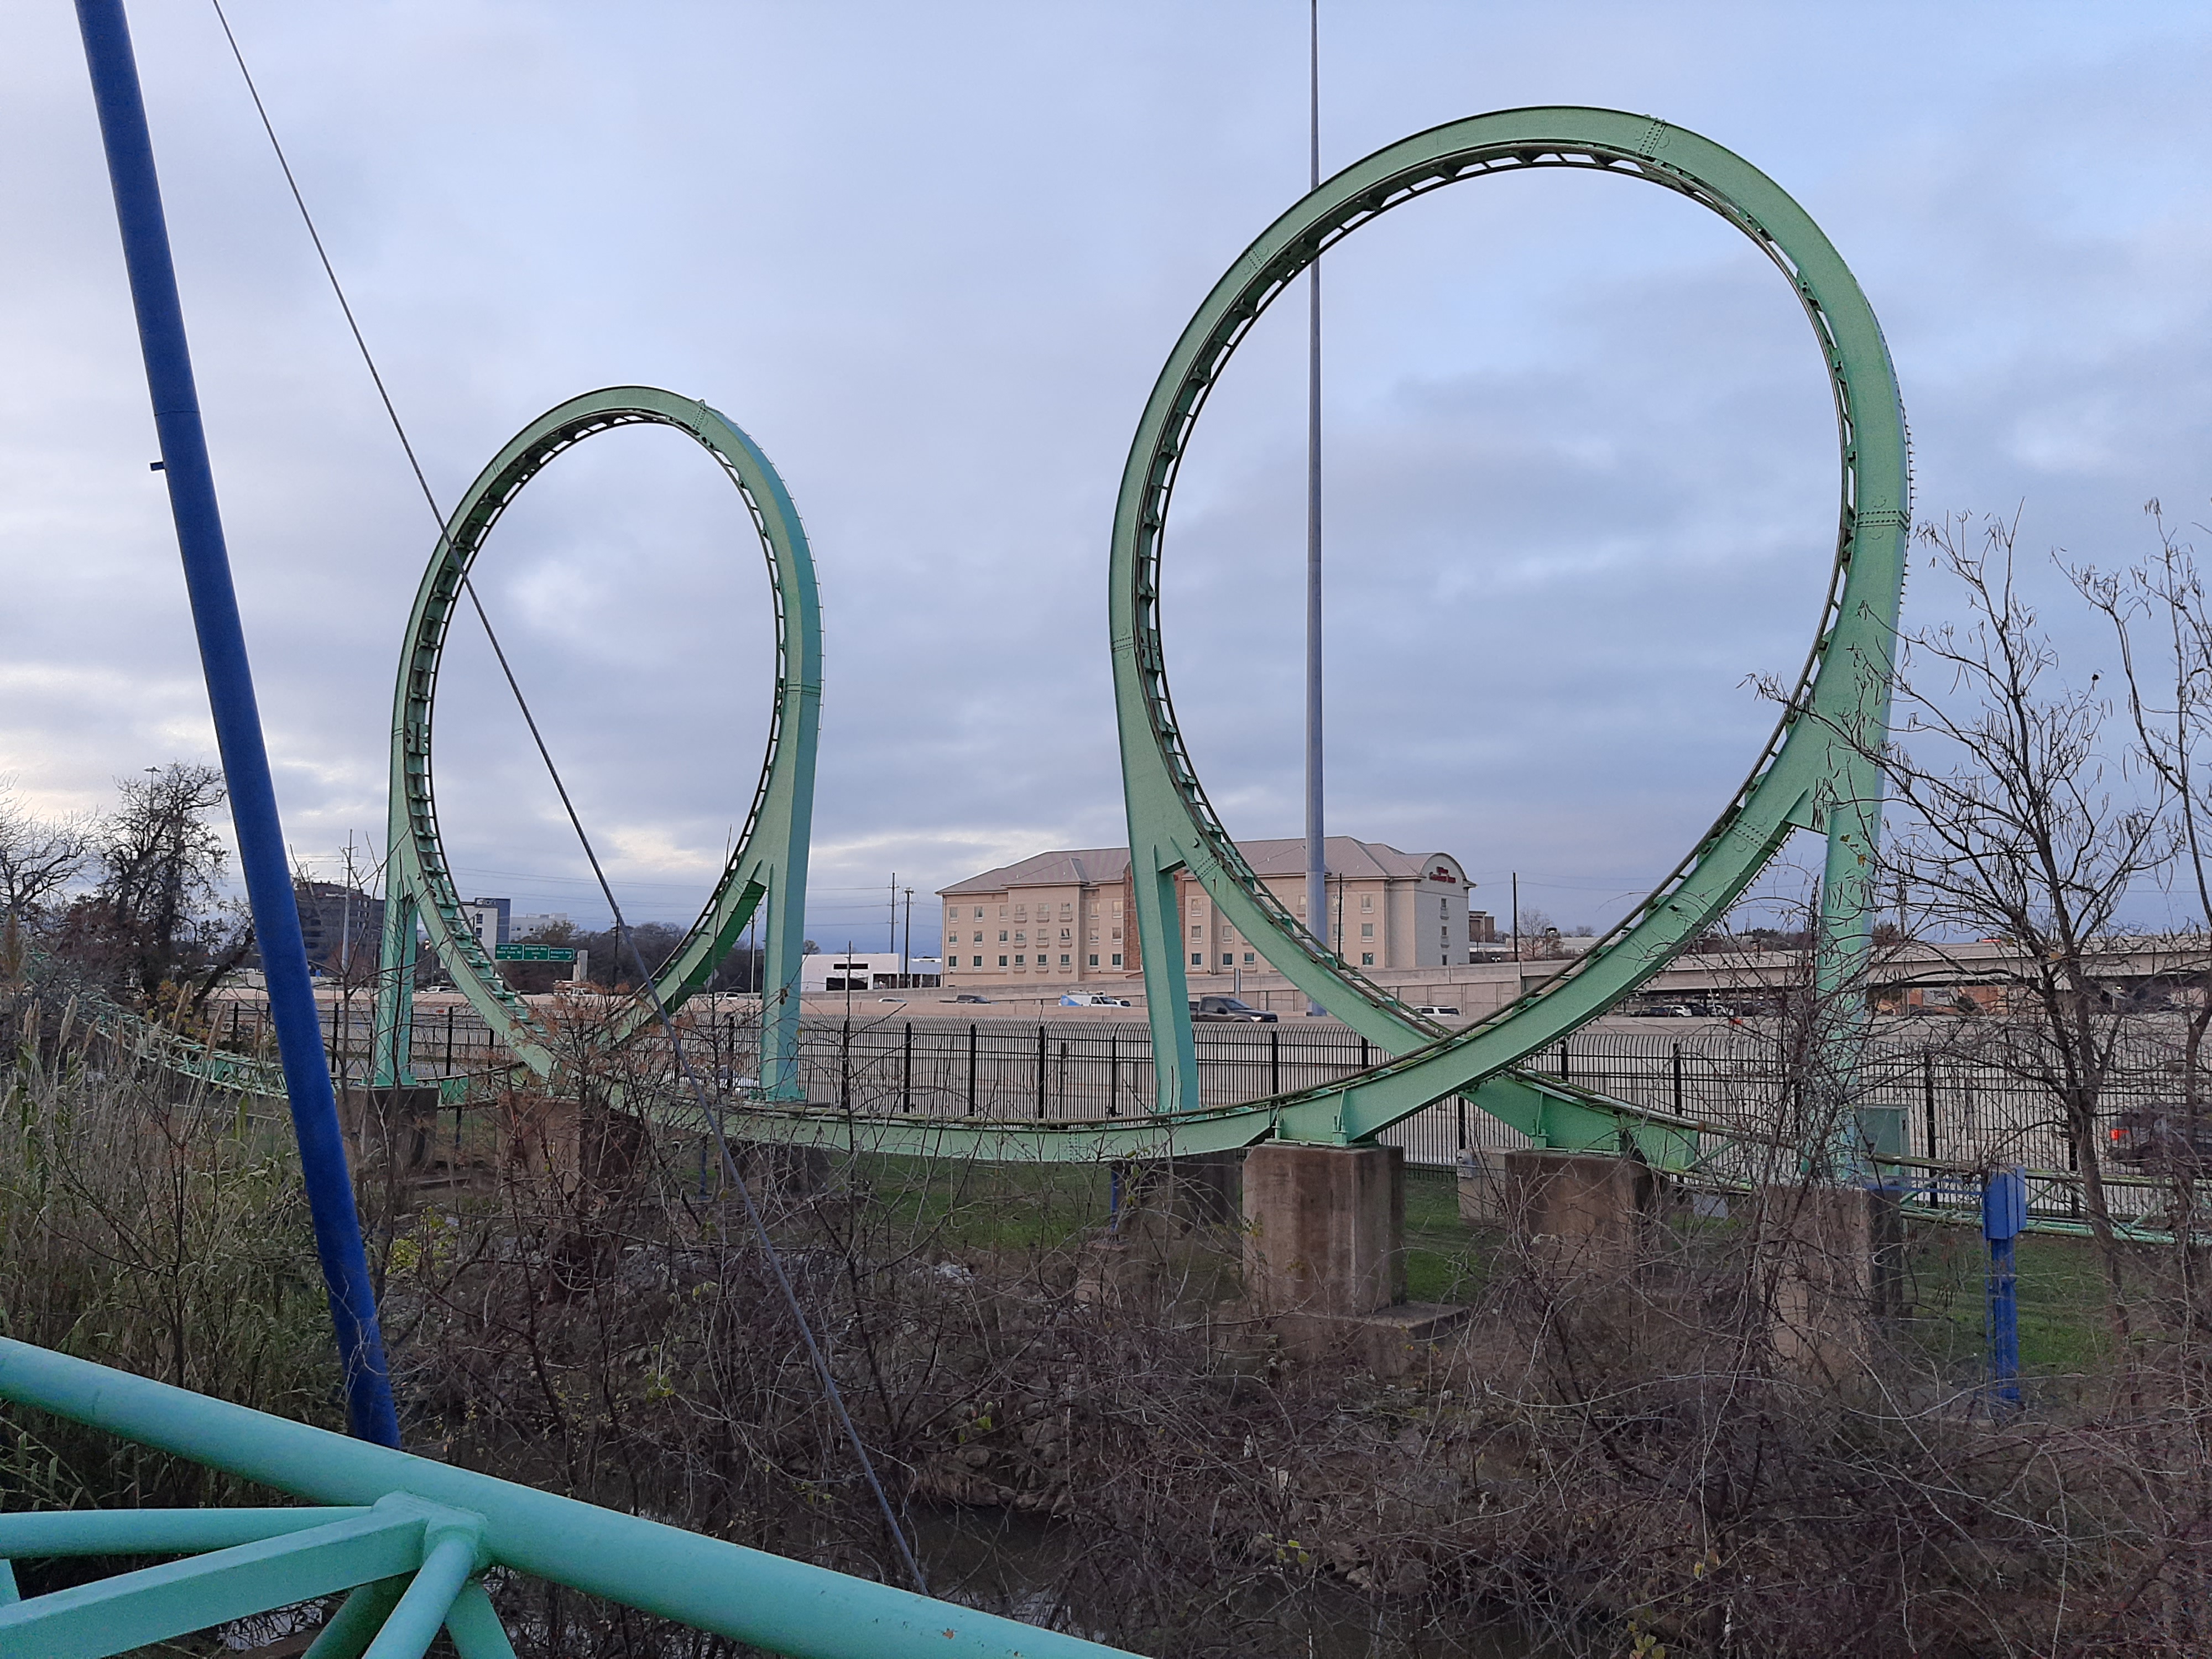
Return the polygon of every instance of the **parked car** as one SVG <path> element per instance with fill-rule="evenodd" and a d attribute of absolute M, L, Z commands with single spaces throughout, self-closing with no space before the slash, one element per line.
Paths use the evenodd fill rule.
<path fill-rule="evenodd" d="M 962 994 L 946 1000 L 956 1004 L 972 1005 L 989 1005 L 994 1000 L 979 994 Z"/>
<path fill-rule="evenodd" d="M 2120 1112 L 2109 1133 L 2111 1152 L 2114 1160 L 2142 1170 L 2172 1171 L 2185 1169 L 2198 1171 L 2212 1169 L 2212 1106 L 2198 1108 L 2193 1114 L 2181 1103 L 2161 1103 Z"/>
<path fill-rule="evenodd" d="M 1255 1009 L 1237 997 L 1224 995 L 1206 995 L 1190 1000 L 1190 1015 L 1195 1022 L 1278 1023 L 1276 1013 Z"/>
<path fill-rule="evenodd" d="M 1065 1006 L 1129 1006 L 1127 1000 L 1101 994 L 1085 994 L 1072 993 L 1062 995 L 1058 1005 Z"/>
<path fill-rule="evenodd" d="M 1435 1018 L 1460 1016 L 1461 1011 L 1458 1006 L 1443 1005 L 1418 1005 L 1411 1011 L 1417 1015 Z"/>

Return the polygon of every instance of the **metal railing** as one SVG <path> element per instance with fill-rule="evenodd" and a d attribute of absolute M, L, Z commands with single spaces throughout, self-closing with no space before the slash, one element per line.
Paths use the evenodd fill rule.
<path fill-rule="evenodd" d="M 1124 1659 L 1121 1650 L 359 1441 L 13 1340 L 0 1338 L 0 1396 L 283 1492 L 317 1508 L 36 1511 L 0 1515 L 0 1659 L 99 1659 L 314 1598 L 345 1595 L 313 1650 L 420 1659 L 442 1626 L 462 1659 L 514 1659 L 481 1579 L 494 1566 L 528 1574 L 739 1643 L 802 1659 Z M 11 1559 L 136 1554 L 184 1555 L 186 1559 L 18 1601 Z"/>

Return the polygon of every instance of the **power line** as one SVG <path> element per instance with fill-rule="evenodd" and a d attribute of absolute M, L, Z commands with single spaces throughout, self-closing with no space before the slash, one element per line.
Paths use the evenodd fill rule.
<path fill-rule="evenodd" d="M 849 1442 L 908 1571 L 922 1594 L 928 1594 L 926 1578 L 874 1468 L 777 1249 L 726 1139 L 719 1116 L 686 1056 L 681 1037 L 639 952 L 605 872 L 532 712 L 465 566 L 459 575 L 588 862 L 594 879 L 612 915 L 618 937 L 628 947 L 681 1073 L 712 1130 L 725 1172 L 739 1196 L 750 1225 L 817 1370 L 827 1398 Z M 451 556 L 445 519 L 333 267 L 220 0 L 210 0 L 359 352 L 436 526 L 441 557 Z"/>

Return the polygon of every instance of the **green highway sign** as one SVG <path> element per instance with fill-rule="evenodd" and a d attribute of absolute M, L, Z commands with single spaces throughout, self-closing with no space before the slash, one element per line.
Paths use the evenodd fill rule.
<path fill-rule="evenodd" d="M 502 945 L 495 947 L 495 958 L 499 961 L 574 963 L 578 953 L 574 948 L 520 945 Z"/>

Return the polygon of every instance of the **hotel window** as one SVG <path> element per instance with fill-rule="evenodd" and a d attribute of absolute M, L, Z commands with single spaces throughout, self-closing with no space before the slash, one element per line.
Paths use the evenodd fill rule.
<path fill-rule="evenodd" d="M 1070 955 L 1062 952 L 1059 959 L 1059 965 L 1064 968 L 1070 965 Z"/>
<path fill-rule="evenodd" d="M 1097 953 L 1090 953 L 1087 957 L 1087 965 L 1091 968 L 1097 968 L 1099 964 L 1099 959 Z"/>
<path fill-rule="evenodd" d="M 1120 967 L 1123 965 L 1123 956 L 1119 953 L 1114 953 L 1111 957 L 1111 965 Z"/>
<path fill-rule="evenodd" d="M 1002 954 L 998 957 L 998 966 L 1002 969 L 1006 968 L 1008 964 L 1006 955 Z"/>
<path fill-rule="evenodd" d="M 1373 894 L 1362 894 L 1360 901 L 1360 908 L 1363 912 L 1371 912 L 1373 908 Z"/>
<path fill-rule="evenodd" d="M 974 915 L 975 920 L 981 920 L 984 916 L 984 910 L 981 906 L 974 907 Z"/>
<path fill-rule="evenodd" d="M 1232 952 L 1223 952 L 1221 957 L 1221 964 L 1224 967 L 1231 967 L 1234 963 L 1234 957 Z"/>
<path fill-rule="evenodd" d="M 1202 925 L 1194 924 L 1191 928 L 1191 933 L 1193 938 L 1203 938 L 1203 933 Z"/>
<path fill-rule="evenodd" d="M 1203 952 L 1193 952 L 1191 956 L 1191 965 L 1203 967 Z"/>
<path fill-rule="evenodd" d="M 1113 902 L 1112 911 L 1114 915 L 1119 915 L 1123 913 L 1123 901 L 1118 899 Z"/>
<path fill-rule="evenodd" d="M 1020 967 L 1025 965 L 1026 959 L 1025 955 L 1017 954 L 1014 958 L 1014 966 Z"/>
<path fill-rule="evenodd" d="M 1117 939 L 1122 938 L 1122 929 L 1117 926 L 1111 930 L 1111 937 Z"/>
<path fill-rule="evenodd" d="M 973 937 L 973 943 L 981 943 L 984 939 L 984 933 L 981 931 L 976 931 Z"/>
<path fill-rule="evenodd" d="M 1062 902 L 1060 908 L 1060 919 L 1064 921 L 1073 920 L 1073 906 L 1067 902 Z"/>
<path fill-rule="evenodd" d="M 1063 927 L 1060 931 L 1060 936 L 1062 941 L 1068 941 L 1071 938 L 1071 929 Z"/>
<path fill-rule="evenodd" d="M 983 965 L 983 959 L 981 955 L 971 957 L 971 963 L 974 967 L 980 968 Z"/>
<path fill-rule="evenodd" d="M 1373 966 L 1375 959 L 1374 954 L 1370 952 L 1362 953 L 1361 961 L 1362 966 Z"/>
<path fill-rule="evenodd" d="M 1252 965 L 1255 961 L 1255 954 L 1250 951 L 1247 951 L 1243 954 L 1244 965 Z"/>
<path fill-rule="evenodd" d="M 1361 938 L 1371 939 L 1375 937 L 1375 925 L 1371 922 L 1361 923 Z"/>
<path fill-rule="evenodd" d="M 1097 943 L 1099 936 L 1097 929 L 1090 929 L 1087 933 L 1086 943 Z"/>
<path fill-rule="evenodd" d="M 999 942 L 1003 943 L 1007 942 L 1008 937 L 1006 930 L 1001 929 L 999 933 Z"/>

